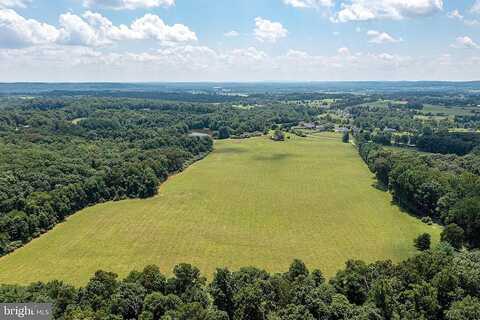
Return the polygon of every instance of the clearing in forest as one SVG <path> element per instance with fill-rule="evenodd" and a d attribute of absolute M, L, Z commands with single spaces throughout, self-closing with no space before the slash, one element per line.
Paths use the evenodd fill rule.
<path fill-rule="evenodd" d="M 175 264 L 187 262 L 199 267 L 206 276 L 211 276 L 216 267 L 228 266 L 233 269 L 251 265 L 273 271 L 286 271 L 293 258 L 303 259 L 310 268 L 319 268 L 329 277 L 343 266 L 347 259 L 363 259 L 370 262 L 379 259 L 400 260 L 414 254 L 413 239 L 422 232 L 430 232 L 436 242 L 441 228 L 424 224 L 392 205 L 390 195 L 373 187 L 375 180 L 353 146 L 342 143 L 340 135 L 318 134 L 306 138 L 294 137 L 283 142 L 274 142 L 265 137 L 242 140 L 217 141 L 213 153 L 162 185 L 158 196 L 148 199 L 104 203 L 86 209 L 76 214 L 44 235 L 11 254 L 0 259 L 0 283 L 27 283 L 39 280 L 61 279 L 74 284 L 83 284 L 99 269 L 114 271 L 124 277 L 131 269 L 141 269 L 148 264 L 158 264 L 163 272 L 170 273 Z"/>

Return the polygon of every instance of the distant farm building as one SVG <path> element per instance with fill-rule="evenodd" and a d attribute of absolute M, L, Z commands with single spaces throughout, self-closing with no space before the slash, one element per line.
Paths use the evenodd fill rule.
<path fill-rule="evenodd" d="M 316 124 L 314 123 L 310 123 L 302 122 L 301 121 L 300 126 L 306 129 L 314 129 L 316 128 Z"/>
<path fill-rule="evenodd" d="M 206 133 L 197 132 L 193 132 L 189 134 L 189 136 L 194 137 L 209 137 L 210 135 Z"/>
<path fill-rule="evenodd" d="M 336 129 L 335 127 L 335 132 L 340 132 L 342 133 L 351 131 L 347 128 L 345 127 L 337 127 Z"/>
<path fill-rule="evenodd" d="M 196 129 L 192 130 L 189 134 L 189 136 L 194 137 L 209 137 L 213 136 L 213 132 L 209 129 L 208 128 L 206 129 Z"/>

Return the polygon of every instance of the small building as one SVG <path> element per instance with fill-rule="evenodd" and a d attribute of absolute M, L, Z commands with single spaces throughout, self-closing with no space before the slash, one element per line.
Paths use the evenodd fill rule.
<path fill-rule="evenodd" d="M 301 121 L 300 126 L 306 129 L 314 129 L 316 128 L 316 124 L 314 123 L 310 123 L 302 122 Z"/>
<path fill-rule="evenodd" d="M 210 135 L 206 133 L 197 132 L 193 132 L 188 135 L 191 137 L 210 137 Z"/>
<path fill-rule="evenodd" d="M 211 137 L 213 136 L 213 132 L 210 129 L 206 128 L 204 129 L 193 129 L 189 134 L 189 136 L 194 137 Z"/>
<path fill-rule="evenodd" d="M 336 129 L 335 127 L 335 132 L 339 132 L 343 133 L 351 131 L 347 128 L 345 127 L 337 127 Z"/>

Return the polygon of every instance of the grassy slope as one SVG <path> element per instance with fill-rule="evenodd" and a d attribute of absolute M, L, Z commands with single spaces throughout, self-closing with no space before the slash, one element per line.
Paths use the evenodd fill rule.
<path fill-rule="evenodd" d="M 332 275 L 349 257 L 370 260 L 391 258 L 396 261 L 414 253 L 412 239 L 422 232 L 431 232 L 438 240 L 439 228 L 425 225 L 391 205 L 389 194 L 373 188 L 374 179 L 351 145 L 340 143 L 340 136 L 325 135 L 306 138 L 295 137 L 283 143 L 275 143 L 263 137 L 246 140 L 216 142 L 216 152 L 194 165 L 162 186 L 158 197 L 145 200 L 131 200 L 101 204 L 82 211 L 51 231 L 10 255 L 0 259 L 0 283 L 25 283 L 36 280 L 62 279 L 75 284 L 84 284 L 96 269 L 112 270 L 123 276 L 130 270 L 152 263 L 159 265 L 164 272 L 169 272 L 175 264 L 186 261 L 195 265 L 210 276 L 217 266 L 239 267 L 252 264 L 273 271 L 284 271 L 294 257 L 301 258 L 312 267 L 318 267 L 328 275 Z"/>

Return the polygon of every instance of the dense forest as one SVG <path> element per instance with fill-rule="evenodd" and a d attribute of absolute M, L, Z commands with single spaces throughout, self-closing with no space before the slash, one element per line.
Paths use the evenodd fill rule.
<path fill-rule="evenodd" d="M 87 206 L 106 201 L 128 198 L 145 198 L 156 194 L 159 183 L 165 181 L 169 175 L 182 170 L 191 163 L 203 157 L 211 151 L 213 142 L 211 136 L 190 134 L 193 130 L 207 128 L 217 138 L 244 137 L 257 132 L 262 133 L 273 125 L 287 125 L 309 119 L 318 113 L 316 110 L 302 106 L 291 107 L 270 105 L 250 110 L 212 104 L 163 102 L 158 100 L 137 99 L 99 98 L 86 98 L 36 99 L 4 99 L 0 106 L 0 255 L 8 253 L 48 230 L 71 214 Z"/>
<path fill-rule="evenodd" d="M 150 320 L 154 319 L 215 320 L 241 319 L 256 320 L 311 320 L 315 319 L 334 320 L 372 320 L 393 319 L 416 320 L 422 319 L 475 320 L 480 319 L 480 252 L 457 252 L 444 242 L 437 247 L 421 253 L 416 256 L 396 265 L 388 261 L 380 261 L 370 264 L 353 260 L 347 262 L 345 268 L 327 281 L 320 270 L 310 270 L 299 260 L 295 260 L 285 274 L 274 274 L 252 267 L 246 267 L 233 272 L 226 268 L 218 268 L 209 284 L 197 268 L 188 264 L 178 264 L 173 270 L 173 277 L 165 277 L 156 266 L 146 266 L 143 271 L 133 271 L 124 279 L 120 280 L 113 272 L 97 271 L 83 288 L 75 288 L 59 281 L 44 283 L 34 283 L 28 286 L 0 285 L 0 302 L 28 301 L 39 302 L 51 302 L 55 305 L 53 311 L 56 319 L 70 320 L 87 319 L 135 319 Z"/>

